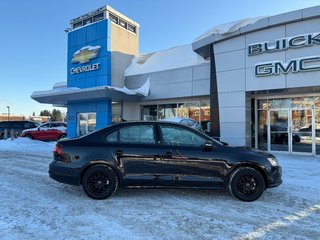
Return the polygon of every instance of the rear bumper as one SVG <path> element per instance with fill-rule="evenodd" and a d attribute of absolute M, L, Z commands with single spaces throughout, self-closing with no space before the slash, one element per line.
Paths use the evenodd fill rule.
<path fill-rule="evenodd" d="M 277 167 L 271 167 L 267 168 L 268 184 L 267 188 L 271 188 L 279 186 L 283 181 L 282 178 L 282 168 L 279 166 L 275 166 Z"/>
<path fill-rule="evenodd" d="M 54 160 L 50 163 L 48 173 L 49 173 L 49 177 L 59 182 L 72 185 L 75 185 L 79 186 L 80 184 L 80 169 L 76 167 L 72 166 L 72 164 Z"/>

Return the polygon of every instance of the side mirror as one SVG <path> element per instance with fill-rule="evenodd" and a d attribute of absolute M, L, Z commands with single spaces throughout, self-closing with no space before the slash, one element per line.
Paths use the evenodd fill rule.
<path fill-rule="evenodd" d="M 204 149 L 206 151 L 211 151 L 213 148 L 213 142 L 211 141 L 206 141 L 204 144 L 203 150 Z"/>

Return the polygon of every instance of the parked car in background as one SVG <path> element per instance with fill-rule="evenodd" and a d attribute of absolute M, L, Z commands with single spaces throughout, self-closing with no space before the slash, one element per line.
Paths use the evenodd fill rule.
<path fill-rule="evenodd" d="M 193 128 L 202 132 L 203 130 L 202 126 L 197 122 L 194 120 L 190 118 L 175 117 L 175 118 L 162 119 L 162 121 L 178 123 Z"/>
<path fill-rule="evenodd" d="M 49 174 L 54 180 L 71 185 L 81 185 L 85 193 L 90 197 L 96 199 L 104 199 L 110 196 L 120 187 L 138 188 L 143 187 L 168 188 L 195 188 L 228 189 L 232 195 L 243 201 L 253 201 L 259 198 L 266 188 L 276 187 L 282 183 L 282 170 L 275 156 L 268 153 L 241 148 L 225 146 L 206 135 L 196 130 L 177 123 L 159 121 L 157 122 L 128 122 L 115 124 L 108 127 L 88 134 L 78 138 L 63 139 L 57 142 L 54 152 L 54 158 L 49 167 Z"/>
<path fill-rule="evenodd" d="M 15 135 L 16 136 L 20 136 L 23 130 L 33 128 L 39 127 L 40 123 L 31 121 L 3 121 L 1 122 L 0 123 L 0 139 L 3 139 L 4 137 L 4 132 L 6 128 L 8 131 L 8 137 L 10 137 L 11 131 L 13 128 Z"/>
<path fill-rule="evenodd" d="M 35 128 L 29 129 L 23 131 L 21 136 L 23 137 L 27 137 L 31 139 L 38 140 L 42 140 L 46 141 L 53 140 L 58 140 L 66 137 L 67 125 L 66 123 L 62 122 L 50 122 L 43 124 Z"/>

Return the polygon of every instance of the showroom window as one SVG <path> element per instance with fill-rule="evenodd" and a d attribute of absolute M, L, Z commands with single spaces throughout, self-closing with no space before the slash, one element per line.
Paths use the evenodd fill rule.
<path fill-rule="evenodd" d="M 78 136 L 81 136 L 93 131 L 96 129 L 96 113 L 79 113 L 78 116 Z"/>
<path fill-rule="evenodd" d="M 209 127 L 210 117 L 210 100 L 192 101 L 184 102 L 153 105 L 149 105 L 141 106 L 141 120 L 157 120 L 177 117 L 186 118 L 190 118 L 197 122 L 201 124 L 202 128 L 206 131 L 210 131 Z"/>
<path fill-rule="evenodd" d="M 141 109 L 141 120 L 146 120 L 144 121 L 150 120 L 148 121 L 153 121 L 158 119 L 157 114 L 157 105 L 149 105 L 145 106 L 142 106 Z"/>

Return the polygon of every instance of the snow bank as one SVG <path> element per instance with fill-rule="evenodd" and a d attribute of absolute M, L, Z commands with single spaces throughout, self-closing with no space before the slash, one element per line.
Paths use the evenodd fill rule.
<path fill-rule="evenodd" d="M 214 27 L 210 29 L 200 36 L 193 41 L 198 41 L 208 37 L 212 35 L 216 35 L 217 34 L 222 35 L 234 32 L 238 30 L 242 27 L 244 27 L 248 25 L 253 24 L 262 19 L 267 17 L 257 17 L 255 18 L 247 18 L 219 25 Z"/>
<path fill-rule="evenodd" d="M 125 76 L 128 76 L 160 71 L 173 69 L 196 65 L 204 64 L 209 62 L 204 59 L 193 51 L 191 44 L 187 44 L 189 45 L 184 45 L 175 47 L 165 50 L 147 54 L 141 55 L 137 57 L 133 58 L 131 65 L 127 68 L 125 72 Z"/>
<path fill-rule="evenodd" d="M 5 140 L 0 140 L 0 150 L 4 151 L 8 151 L 10 152 L 12 151 L 21 153 L 31 153 L 38 152 L 36 153 L 52 152 L 56 143 L 57 142 L 46 142 L 34 140 L 27 138 L 18 138 L 14 140 L 9 139 Z"/>

